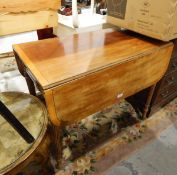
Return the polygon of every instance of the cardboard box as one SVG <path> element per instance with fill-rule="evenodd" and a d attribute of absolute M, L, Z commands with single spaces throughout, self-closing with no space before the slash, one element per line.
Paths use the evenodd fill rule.
<path fill-rule="evenodd" d="M 177 0 L 107 0 L 108 12 L 107 22 L 136 32 L 158 39 L 166 41 L 168 41 L 172 39 L 177 38 Z"/>
<path fill-rule="evenodd" d="M 57 11 L 59 8 L 61 1 L 59 0 L 18 0 L 14 1 L 10 0 L 0 0 L 0 36 L 17 33 L 45 28 L 52 27 L 56 27 L 58 24 L 58 18 Z"/>

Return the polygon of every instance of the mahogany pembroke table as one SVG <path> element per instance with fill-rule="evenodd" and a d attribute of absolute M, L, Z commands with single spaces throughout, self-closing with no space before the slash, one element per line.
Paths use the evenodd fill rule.
<path fill-rule="evenodd" d="M 66 123 L 70 123 L 81 119 L 87 116 L 103 109 L 108 106 L 137 92 L 148 87 L 152 86 L 152 92 L 154 86 L 161 78 L 164 74 L 168 66 L 173 46 L 171 42 L 166 43 L 141 36 L 132 33 L 116 31 L 112 29 L 106 29 L 106 30 L 84 33 L 69 36 L 64 39 L 55 38 L 14 45 L 14 51 L 20 72 L 26 77 L 29 89 L 31 94 L 35 95 L 35 85 L 39 89 L 45 99 L 48 110 L 52 123 L 57 126 L 60 126 L 61 122 Z"/>

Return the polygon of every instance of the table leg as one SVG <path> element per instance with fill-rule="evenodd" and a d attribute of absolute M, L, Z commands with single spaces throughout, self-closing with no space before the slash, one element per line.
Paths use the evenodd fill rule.
<path fill-rule="evenodd" d="M 59 126 L 56 126 L 52 125 L 51 136 L 53 141 L 51 147 L 52 151 L 51 149 L 52 155 L 56 161 L 56 165 L 55 165 L 56 167 L 55 168 L 57 169 L 61 167 L 62 153 L 62 137 L 63 125 Z"/>
<path fill-rule="evenodd" d="M 156 84 L 152 85 L 154 86 L 151 86 L 149 90 L 147 99 L 145 105 L 143 112 L 142 118 L 144 119 L 147 118 L 147 115 L 150 108 L 152 98 L 155 90 Z"/>

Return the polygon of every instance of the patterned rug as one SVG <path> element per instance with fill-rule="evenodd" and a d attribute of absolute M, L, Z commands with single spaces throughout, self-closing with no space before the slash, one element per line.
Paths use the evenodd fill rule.
<path fill-rule="evenodd" d="M 66 127 L 63 132 L 62 153 L 62 163 L 59 170 L 54 168 L 56 175 L 85 175 L 92 174 L 97 175 L 102 174 L 109 168 L 116 163 L 121 161 L 131 154 L 145 145 L 149 142 L 156 138 L 157 135 L 165 129 L 170 126 L 177 121 L 177 99 L 174 100 L 152 116 L 144 121 L 141 121 L 132 106 L 128 102 L 124 101 L 118 104 L 116 104 L 102 111 L 92 115 L 81 121 L 72 125 Z M 0 73 L 2 74 L 13 73 L 13 71 L 17 71 L 16 68 L 16 64 L 13 58 L 0 59 Z M 37 165 L 34 163 L 34 167 L 30 167 L 30 171 L 26 175 L 30 175 L 34 174 L 34 168 L 35 170 L 35 175 L 40 175 L 41 173 L 47 175 L 51 175 L 51 171 L 46 171 L 46 167 L 41 167 L 37 173 L 36 170 Z M 6 80 L 0 77 L 0 83 L 5 82 L 3 83 L 7 84 Z M 11 89 L 13 90 L 14 86 L 9 86 L 9 89 L 4 86 L 5 90 Z M 18 81 L 15 78 L 14 82 Z M 53 164 L 55 163 L 51 158 Z M 20 74 L 17 75 L 20 77 Z"/>
<path fill-rule="evenodd" d="M 132 119 L 131 117 L 127 120 L 123 121 L 121 117 L 122 121 L 128 125 L 123 127 L 117 132 L 116 128 L 116 134 L 111 137 L 109 136 L 100 144 L 99 144 L 93 149 L 85 154 L 78 158 L 70 162 L 67 162 L 62 170 L 59 170 L 55 175 L 84 175 L 89 174 L 100 175 L 104 173 L 108 169 L 116 163 L 120 162 L 140 148 L 147 144 L 154 139 L 164 130 L 172 125 L 177 122 L 177 99 L 175 99 L 152 116 L 144 121 L 137 120 L 135 123 L 129 121 Z M 65 157 L 69 157 L 71 154 L 68 148 L 65 152 Z M 118 108 L 111 107 L 108 113 L 110 114 Z M 118 122 L 116 127 L 121 123 Z M 112 135 L 115 132 L 113 131 Z M 131 124 L 130 125 L 127 124 L 127 123 Z M 103 120 L 105 119 L 100 119 Z"/>

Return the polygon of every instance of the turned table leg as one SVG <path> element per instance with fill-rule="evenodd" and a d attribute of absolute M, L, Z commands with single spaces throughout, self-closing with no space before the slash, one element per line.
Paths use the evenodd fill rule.
<path fill-rule="evenodd" d="M 151 86 L 149 90 L 147 99 L 145 105 L 143 112 L 142 118 L 144 119 L 147 118 L 147 115 L 150 108 L 152 98 L 156 87 L 156 84 L 152 85 L 154 86 Z"/>

